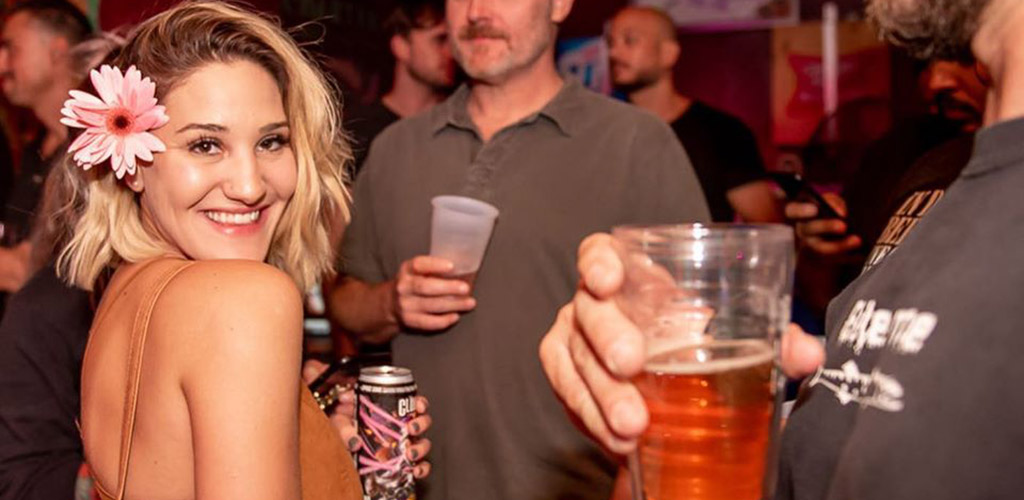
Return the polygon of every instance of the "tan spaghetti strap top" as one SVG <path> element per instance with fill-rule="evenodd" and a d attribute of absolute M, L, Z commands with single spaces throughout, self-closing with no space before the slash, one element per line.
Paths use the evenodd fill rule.
<path fill-rule="evenodd" d="M 135 264 L 121 266 L 115 274 L 97 312 L 94 328 L 102 327 L 107 319 L 126 325 L 131 317 L 130 344 L 128 359 L 128 380 L 125 392 L 123 426 L 121 430 L 117 482 L 113 494 L 96 481 L 94 485 L 102 500 L 120 500 L 124 498 L 129 470 L 138 399 L 142 364 L 149 322 L 155 303 L 166 286 L 182 271 L 191 265 L 192 261 L 168 257 L 162 257 Z M 350 455 L 330 421 L 317 405 L 311 393 L 302 385 L 299 409 L 299 444 L 302 499 L 307 500 L 357 500 L 362 498 L 360 484 Z"/>

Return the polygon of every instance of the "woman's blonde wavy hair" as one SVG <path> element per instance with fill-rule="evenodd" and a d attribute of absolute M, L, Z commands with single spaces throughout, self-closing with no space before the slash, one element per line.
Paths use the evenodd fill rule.
<path fill-rule="evenodd" d="M 286 208 L 273 237 L 266 261 L 290 275 L 302 291 L 310 288 L 322 277 L 332 271 L 334 248 L 330 235 L 349 220 L 348 195 L 344 182 L 344 166 L 352 157 L 340 125 L 340 113 L 335 88 L 291 37 L 273 21 L 226 3 L 207 1 L 184 2 L 143 22 L 129 36 L 125 47 L 109 61 L 124 70 L 133 65 L 156 83 L 157 96 L 160 100 L 196 70 L 209 63 L 245 60 L 261 65 L 274 77 L 282 93 L 298 170 L 296 191 Z M 109 168 L 94 168 L 87 172 L 80 171 L 68 154 L 59 167 L 76 171 L 64 176 L 68 195 L 60 218 L 73 222 L 70 240 L 57 261 L 62 277 L 79 287 L 90 291 L 104 269 L 168 253 L 169 246 L 144 228 L 136 195 L 114 176 Z"/>

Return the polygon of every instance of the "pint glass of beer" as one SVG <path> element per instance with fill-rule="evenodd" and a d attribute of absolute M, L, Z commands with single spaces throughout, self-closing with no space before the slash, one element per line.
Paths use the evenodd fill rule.
<path fill-rule="evenodd" d="M 794 255 L 792 230 L 782 225 L 698 225 L 616 227 L 613 233 L 615 246 L 624 263 L 625 281 L 617 300 L 622 310 L 638 325 L 646 337 L 647 359 L 644 372 L 634 380 L 650 411 L 650 425 L 641 438 L 638 452 L 630 461 L 635 500 L 759 500 L 773 493 L 775 441 L 783 381 L 777 365 L 781 334 L 789 323 Z"/>

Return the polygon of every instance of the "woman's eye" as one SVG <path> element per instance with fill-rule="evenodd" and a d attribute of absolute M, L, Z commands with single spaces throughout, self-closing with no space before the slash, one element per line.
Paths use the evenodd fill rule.
<path fill-rule="evenodd" d="M 288 138 L 281 135 L 274 135 L 264 138 L 258 145 L 259 150 L 271 152 L 276 151 L 280 149 L 288 144 Z"/>
<path fill-rule="evenodd" d="M 215 139 L 203 138 L 192 142 L 189 146 L 189 151 L 202 155 L 213 155 L 218 154 L 221 150 L 220 144 Z"/>

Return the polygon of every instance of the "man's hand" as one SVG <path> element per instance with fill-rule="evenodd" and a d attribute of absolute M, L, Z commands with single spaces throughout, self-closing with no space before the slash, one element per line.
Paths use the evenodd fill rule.
<path fill-rule="evenodd" d="M 401 325 L 414 329 L 434 331 L 446 329 L 458 321 L 460 314 L 472 310 L 476 305 L 476 300 L 470 296 L 471 286 L 464 281 L 445 277 L 454 267 L 451 261 L 437 257 L 417 256 L 403 263 L 394 282 L 393 315 Z"/>
<path fill-rule="evenodd" d="M 818 219 L 818 207 L 812 203 L 794 201 L 786 204 L 785 209 L 786 217 L 795 223 L 795 231 L 799 242 L 807 248 L 822 256 L 833 256 L 845 254 L 861 246 L 862 242 L 859 236 L 847 234 L 848 227 L 842 219 Z M 836 212 L 845 217 L 847 213 L 845 200 L 837 194 L 826 192 L 823 196 Z"/>
<path fill-rule="evenodd" d="M 424 436 L 425 432 L 432 426 L 432 420 L 427 412 L 429 404 L 425 397 L 420 396 L 416 397 L 416 409 L 418 416 L 409 423 L 410 445 L 407 449 L 407 456 L 415 465 L 413 471 L 415 477 L 421 479 L 428 476 L 431 468 L 430 463 L 424 460 L 431 450 L 431 441 Z M 357 451 L 362 444 L 359 438 L 355 420 L 355 396 L 353 390 L 348 390 L 339 395 L 338 402 L 329 416 L 342 441 L 351 452 Z M 304 383 L 308 384 L 313 382 L 328 367 L 323 363 L 312 359 L 305 362 L 302 369 L 302 376 Z"/>
<path fill-rule="evenodd" d="M 7 292 L 14 292 L 18 290 L 22 287 L 29 277 L 30 261 L 32 246 L 28 241 L 11 248 L 0 248 L 0 291 Z"/>
<path fill-rule="evenodd" d="M 570 411 L 599 442 L 615 453 L 627 453 L 635 448 L 637 439 L 649 423 L 647 410 L 637 388 L 628 380 L 643 370 L 645 348 L 643 335 L 618 307 L 613 299 L 623 282 L 623 264 L 612 248 L 610 235 L 598 234 L 587 238 L 581 245 L 578 262 L 581 284 L 572 302 L 562 308 L 554 324 L 541 342 L 540 355 L 544 369 L 555 391 Z M 800 377 L 811 373 L 824 362 L 824 351 L 820 343 L 794 325 L 784 335 L 782 347 L 782 366 L 787 376 Z"/>

